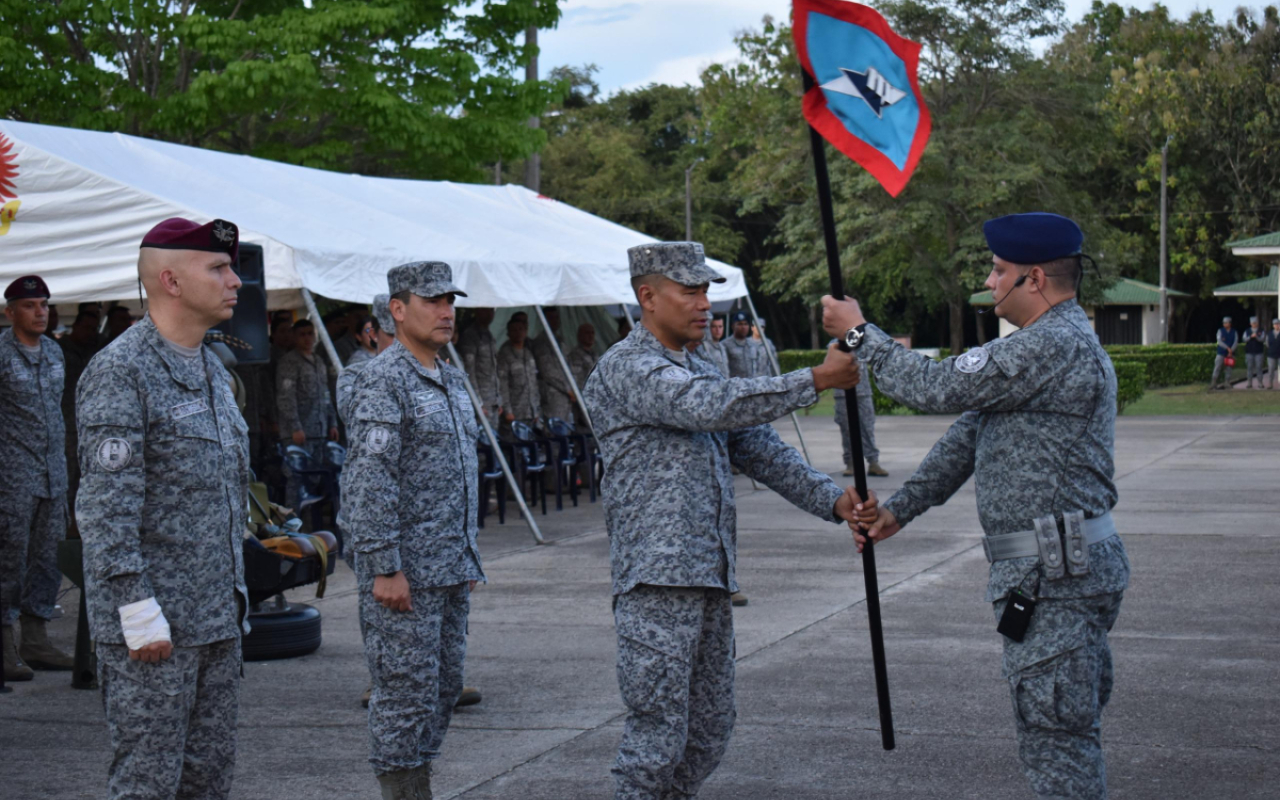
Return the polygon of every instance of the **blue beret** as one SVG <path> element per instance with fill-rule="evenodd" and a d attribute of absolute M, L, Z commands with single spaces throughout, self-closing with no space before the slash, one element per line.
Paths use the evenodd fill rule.
<path fill-rule="evenodd" d="M 1017 264 L 1028 265 L 1040 264 L 1080 253 L 1084 237 L 1078 225 L 1070 219 L 1056 214 L 1040 212 L 1032 212 L 1005 216 L 987 221 L 982 227 L 990 250 L 1001 259 Z"/>

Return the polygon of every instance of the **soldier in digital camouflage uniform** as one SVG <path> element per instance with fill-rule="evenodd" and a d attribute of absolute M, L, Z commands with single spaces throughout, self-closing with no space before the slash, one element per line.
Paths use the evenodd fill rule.
<path fill-rule="evenodd" d="M 510 436 L 512 422 L 521 422 L 535 429 L 541 426 L 543 416 L 538 385 L 538 370 L 535 359 L 527 338 L 527 322 L 514 316 L 508 323 L 508 339 L 499 350 L 497 360 L 499 389 L 504 400 L 501 428 L 504 434 Z"/>
<path fill-rule="evenodd" d="M 708 311 L 708 324 L 702 342 L 697 351 L 701 355 L 715 365 L 718 371 L 726 377 L 730 377 L 730 371 L 727 353 L 723 342 L 716 339 L 714 331 L 717 321 L 712 313 Z"/>
<path fill-rule="evenodd" d="M 869 380 L 860 382 L 855 391 L 864 458 L 867 463 L 867 474 L 873 476 L 886 477 L 890 474 L 879 463 L 880 452 L 875 442 L 875 421 L 876 417 L 873 391 Z M 853 476 L 852 453 L 846 397 L 845 392 L 837 390 L 833 395 L 835 407 L 835 421 L 841 433 L 843 452 L 844 476 Z"/>
<path fill-rule="evenodd" d="M 555 344 L 564 355 L 564 343 L 560 338 L 560 316 L 557 308 L 548 306 L 542 310 L 551 328 L 529 342 L 529 348 L 533 355 L 537 366 L 541 414 L 543 418 L 556 418 L 573 425 L 575 402 L 572 388 L 557 356 L 550 337 L 555 336 Z"/>
<path fill-rule="evenodd" d="M 729 376 L 736 378 L 753 378 L 773 375 L 768 360 L 768 355 L 762 342 L 752 338 L 750 321 L 746 312 L 738 311 L 731 316 L 732 328 L 732 335 L 726 338 L 723 343 L 729 368 Z"/>
<path fill-rule="evenodd" d="M 5 681 L 32 680 L 32 669 L 71 670 L 72 658 L 49 643 L 45 624 L 52 618 L 61 576 L 56 564 L 57 544 L 66 536 L 68 480 L 65 451 L 65 426 L 61 405 L 65 375 L 64 358 L 56 341 L 42 335 L 48 323 L 49 288 L 39 276 L 24 276 L 12 282 L 5 290 L 5 314 L 12 326 L 0 333 L 0 462 L 6 466 L 5 480 L 0 483 L 0 623 L 3 627 L 3 664 Z M 13 623 L 21 613 L 22 647 L 16 648 Z"/>
<path fill-rule="evenodd" d="M 736 590 L 736 516 L 730 461 L 813 515 L 832 522 L 852 518 L 854 499 L 780 440 L 769 421 L 814 401 L 818 390 L 855 384 L 859 373 L 853 358 L 833 350 L 823 365 L 774 378 L 726 380 L 709 361 L 684 349 L 702 337 L 708 308 L 706 285 L 722 279 L 706 266 L 701 244 L 662 242 L 628 250 L 633 285 L 643 312 L 641 325 L 602 357 L 583 390 L 607 465 L 602 489 L 610 543 L 620 691 L 629 713 L 613 771 L 617 798 L 693 797 L 723 757 L 734 723 L 734 640 L 730 593 Z"/>
<path fill-rule="evenodd" d="M 277 366 L 276 385 L 280 435 L 285 446 L 292 444 L 305 448 L 317 466 L 325 462 L 325 442 L 338 439 L 336 408 L 331 400 L 328 365 L 315 351 L 315 327 L 309 320 L 300 320 L 294 324 L 295 347 L 284 355 Z M 286 460 L 286 505 L 296 510 L 300 504 L 303 478 L 289 471 Z"/>
<path fill-rule="evenodd" d="M 1108 635 L 1117 618 L 1131 568 L 1110 514 L 1117 498 L 1113 466 L 1117 387 L 1114 371 L 1075 295 L 1080 281 L 1082 234 L 1074 222 L 1061 216 L 1039 213 L 1012 215 L 987 222 L 984 228 L 995 266 L 986 283 L 996 301 L 997 312 L 1022 330 L 961 355 L 937 362 L 906 350 L 864 319 L 856 302 L 824 299 L 824 328 L 854 344 L 861 359 L 873 368 L 879 388 L 890 397 L 930 413 L 963 413 L 901 489 L 883 504 L 870 534 L 874 542 L 885 538 L 932 506 L 945 502 L 971 475 L 975 478 L 978 508 L 991 567 L 987 596 L 999 621 L 1014 591 L 1038 601 L 1021 642 L 1004 636 L 1003 676 L 1008 679 L 1023 768 L 1037 797 L 1096 800 L 1107 797 L 1100 718 L 1112 690 L 1113 674 Z"/>
<path fill-rule="evenodd" d="M 235 403 L 227 372 L 209 348 L 200 346 L 207 329 L 231 316 L 240 282 L 232 268 L 239 244 L 236 227 L 219 219 L 203 226 L 180 218 L 159 223 L 143 240 L 138 269 L 149 296 L 150 314 L 122 334 L 92 360 L 78 387 L 77 404 L 82 478 L 76 507 L 84 546 L 87 609 L 114 758 L 108 770 L 110 798 L 225 798 L 230 794 L 235 758 L 242 633 L 248 633 L 242 554 L 250 476 L 247 426 Z"/>
<path fill-rule="evenodd" d="M 354 398 L 354 390 L 357 376 L 375 357 L 383 352 L 395 342 L 395 325 L 389 309 L 390 296 L 386 294 L 378 294 L 373 301 L 374 342 L 375 351 L 371 357 L 358 359 L 353 358 L 338 378 L 336 390 L 336 409 L 343 424 L 349 426 L 351 421 L 350 414 L 351 403 Z M 346 555 L 350 560 L 351 552 L 349 547 Z"/>
<path fill-rule="evenodd" d="M 497 361 L 497 346 L 489 327 L 494 318 L 494 308 L 474 308 L 474 316 L 471 324 L 461 332 L 457 348 L 462 361 L 462 367 L 469 377 L 483 405 L 482 410 L 491 425 L 498 427 L 504 399 L 499 388 Z"/>
<path fill-rule="evenodd" d="M 385 800 L 417 800 L 430 797 L 431 762 L 438 757 L 462 683 L 470 589 L 483 577 L 477 543 L 478 463 L 475 444 L 479 429 L 461 371 L 436 357 L 452 337 L 455 295 L 466 296 L 453 284 L 450 266 L 439 262 L 422 262 L 395 267 L 388 276 L 398 340 L 358 375 L 350 410 L 350 452 L 342 476 L 342 528 L 352 533 L 366 654 L 373 681 L 369 712 L 373 767 Z"/>

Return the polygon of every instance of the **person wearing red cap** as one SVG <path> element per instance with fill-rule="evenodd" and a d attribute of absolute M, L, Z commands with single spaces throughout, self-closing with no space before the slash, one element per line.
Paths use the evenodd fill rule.
<path fill-rule="evenodd" d="M 0 620 L 3 626 L 3 665 L 5 681 L 32 680 L 32 669 L 71 670 L 72 658 L 49 644 L 45 623 L 52 618 L 61 576 L 56 565 L 57 542 L 65 537 L 67 477 L 64 424 L 61 407 L 65 371 L 62 353 L 55 341 L 43 335 L 49 319 L 49 288 L 39 276 L 18 277 L 5 291 L 5 315 L 12 325 L 0 335 L 0 462 L 6 465 L 6 480 L 0 483 Z M 21 616 L 22 646 L 15 647 L 13 622 Z"/>
<path fill-rule="evenodd" d="M 242 637 L 248 598 L 243 576 L 242 548 L 250 479 L 247 425 L 237 407 L 227 372 L 213 351 L 201 345 L 208 329 L 232 316 L 241 283 L 233 268 L 238 250 L 238 229 L 222 219 L 204 225 L 172 218 L 154 227 L 143 240 L 137 269 L 149 299 L 149 313 L 94 357 L 77 386 L 77 409 L 82 475 L 76 511 L 84 548 L 87 610 L 98 659 L 98 674 L 114 756 L 108 771 L 108 797 L 225 798 L 230 792 L 234 768 Z"/>

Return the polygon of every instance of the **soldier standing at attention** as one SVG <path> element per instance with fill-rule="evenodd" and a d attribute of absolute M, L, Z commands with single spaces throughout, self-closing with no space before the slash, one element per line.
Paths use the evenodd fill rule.
<path fill-rule="evenodd" d="M 729 377 L 740 378 L 750 378 L 768 376 L 772 374 L 767 361 L 767 354 L 762 343 L 751 336 L 751 325 L 746 312 L 739 311 L 732 314 L 732 336 L 725 340 L 724 345 L 729 366 Z"/>
<path fill-rule="evenodd" d="M 280 432 L 285 445 L 294 444 L 305 448 L 317 464 L 323 463 L 325 440 L 338 440 L 337 415 L 330 396 L 327 363 L 315 354 L 316 334 L 313 323 L 304 319 L 293 323 L 294 347 L 282 357 L 277 368 L 277 400 Z M 287 490 L 286 505 L 297 510 L 300 502 L 301 478 L 291 473 L 286 462 Z"/>
<path fill-rule="evenodd" d="M 593 324 L 584 322 L 579 327 L 577 333 L 578 345 L 567 355 L 567 360 L 572 371 L 579 390 L 583 389 L 589 375 L 593 371 L 598 360 L 595 350 L 595 342 L 596 332 Z M 579 425 L 585 425 L 585 419 L 579 419 Z"/>
<path fill-rule="evenodd" d="M 723 333 L 723 321 L 715 317 L 709 313 L 709 320 L 707 330 L 699 349 L 700 354 L 712 362 L 725 377 L 730 377 L 730 371 L 727 352 L 724 344 L 721 340 Z"/>
<path fill-rule="evenodd" d="M 350 456 L 342 474 L 343 528 L 352 532 L 366 655 L 373 681 L 369 712 L 373 767 L 385 800 L 430 800 L 431 761 L 437 758 L 461 690 L 470 589 L 484 578 L 477 546 L 478 463 L 475 445 L 479 429 L 461 371 L 437 358 L 453 336 L 455 296 L 466 296 L 453 284 L 450 266 L 440 262 L 422 262 L 398 266 L 387 274 L 398 341 L 366 367 L 358 377 L 351 409 Z"/>
<path fill-rule="evenodd" d="M 481 307 L 474 309 L 473 322 L 460 334 L 458 346 L 459 354 L 463 362 L 462 367 L 469 377 L 483 405 L 483 411 L 491 426 L 498 427 L 503 409 L 503 397 L 499 389 L 497 358 L 497 346 L 488 326 L 493 322 L 495 313 L 493 308 Z"/>
<path fill-rule="evenodd" d="M 539 427 L 543 415 L 540 402 L 536 361 L 527 341 L 527 321 L 514 315 L 508 323 L 508 340 L 499 350 L 497 360 L 499 388 L 505 403 L 502 418 L 502 430 L 504 435 L 511 436 L 511 422 L 521 422 L 533 428 Z"/>
<path fill-rule="evenodd" d="M 3 665 L 5 681 L 32 680 L 32 669 L 71 670 L 74 660 L 48 642 L 46 623 L 52 618 L 61 576 L 56 563 L 57 545 L 66 535 L 68 482 L 65 449 L 65 426 L 61 406 L 65 373 L 63 354 L 56 341 L 42 335 L 48 325 L 49 289 L 39 276 L 22 276 L 5 288 L 5 314 L 12 326 L 0 334 L 0 458 L 6 466 L 6 476 L 0 487 L 0 632 L 3 636 Z M 15 646 L 13 622 L 21 615 L 22 647 Z"/>
<path fill-rule="evenodd" d="M 963 413 L 903 487 L 884 503 L 868 535 L 878 543 L 931 507 L 943 503 L 972 475 L 991 568 L 986 600 L 993 603 L 1004 645 L 1003 674 L 1009 680 L 1022 767 L 1038 797 L 1096 800 L 1107 797 L 1100 717 L 1112 691 L 1113 674 L 1108 635 L 1117 618 L 1131 568 L 1110 513 L 1117 499 L 1113 466 L 1117 389 L 1115 373 L 1076 297 L 1082 275 L 1082 232 L 1072 220 L 1053 214 L 1033 213 L 994 218 L 983 227 L 995 264 L 985 284 L 996 300 L 997 313 L 1021 330 L 941 363 L 908 351 L 865 320 L 856 301 L 824 298 L 824 329 L 846 341 L 874 371 L 880 390 L 901 402 L 930 413 Z"/>
<path fill-rule="evenodd" d="M 348 427 L 351 422 L 350 410 L 357 376 L 375 357 L 383 352 L 395 342 L 395 325 L 389 309 L 390 296 L 386 294 L 375 295 L 372 305 L 373 314 L 370 320 L 374 350 L 366 357 L 359 358 L 354 356 L 338 378 L 336 390 L 337 398 L 336 409 L 341 420 Z M 349 547 L 347 554 L 349 560 L 351 555 Z M 357 351 L 356 356 L 362 351 Z"/>
<path fill-rule="evenodd" d="M 109 769 L 110 798 L 226 798 L 230 792 L 234 769 L 242 636 L 247 602 L 242 556 L 250 479 L 248 429 L 233 397 L 228 374 L 211 350 L 201 345 L 207 329 L 232 316 L 240 281 L 232 268 L 238 251 L 238 228 L 220 219 L 202 226 L 184 219 L 167 219 L 143 238 L 138 271 L 149 297 L 149 314 L 96 356 L 83 375 L 76 395 L 82 477 L 76 510 L 83 540 L 86 601 L 114 757 Z"/>
<path fill-rule="evenodd" d="M 574 420 L 574 408 L 575 400 L 572 389 L 557 357 L 551 340 L 553 336 L 563 355 L 565 345 L 560 339 L 560 316 L 557 307 L 547 306 L 543 311 L 551 329 L 529 342 L 529 348 L 534 356 L 538 373 L 541 415 L 544 419 L 554 417 L 571 424 Z"/>
<path fill-rule="evenodd" d="M 860 371 L 853 358 L 832 348 L 822 365 L 781 376 L 736 381 L 722 377 L 710 362 L 685 350 L 700 339 L 707 324 L 709 282 L 724 280 L 707 266 L 700 243 L 679 242 L 644 245 L 628 250 L 633 287 L 642 310 L 641 325 L 602 357 L 583 390 L 607 464 L 602 491 L 610 543 L 620 691 L 629 713 L 613 771 L 617 798 L 693 797 L 721 760 L 734 725 L 734 640 L 730 593 L 736 590 L 736 515 L 730 461 L 820 520 L 853 522 L 857 497 L 807 465 L 797 452 L 782 442 L 768 422 L 815 401 L 818 390 L 856 385 Z"/>

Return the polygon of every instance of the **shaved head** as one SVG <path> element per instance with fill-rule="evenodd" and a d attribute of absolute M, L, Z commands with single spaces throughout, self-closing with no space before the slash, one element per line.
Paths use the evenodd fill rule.
<path fill-rule="evenodd" d="M 165 336 L 181 343 L 189 341 L 197 345 L 208 329 L 232 316 L 241 281 L 234 271 L 230 255 L 224 252 L 146 247 L 139 252 L 138 274 L 147 292 L 150 315 Z"/>
<path fill-rule="evenodd" d="M 148 294 L 154 297 L 162 292 L 160 275 L 166 270 L 176 270 L 180 268 L 185 259 L 189 259 L 194 251 L 187 251 L 147 247 L 141 249 L 138 262 L 138 274 Z"/>

